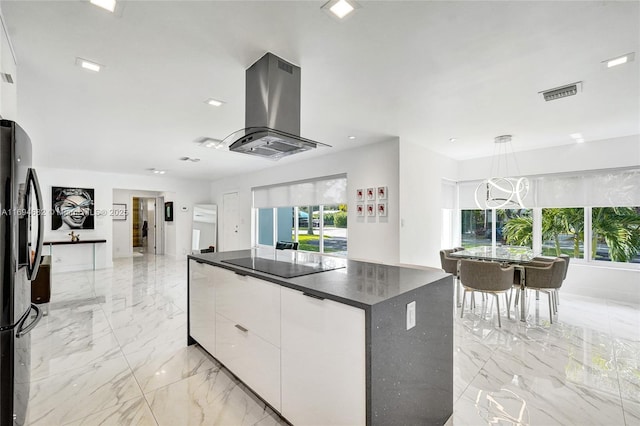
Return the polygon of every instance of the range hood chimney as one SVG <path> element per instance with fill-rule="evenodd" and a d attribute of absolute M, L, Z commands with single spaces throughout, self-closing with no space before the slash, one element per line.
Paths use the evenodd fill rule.
<path fill-rule="evenodd" d="M 300 137 L 300 101 L 301 85 L 300 68 L 268 52 L 250 67 L 246 71 L 246 89 L 245 128 L 231 134 L 223 141 L 229 145 L 229 151 L 244 153 L 270 159 L 277 160 L 283 157 L 312 149 L 318 146 L 330 146 L 325 144 Z"/>

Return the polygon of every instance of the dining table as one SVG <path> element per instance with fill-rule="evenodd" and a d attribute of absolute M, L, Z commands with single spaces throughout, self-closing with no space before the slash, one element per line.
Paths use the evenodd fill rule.
<path fill-rule="evenodd" d="M 490 246 L 477 246 L 449 253 L 448 256 L 453 258 L 481 260 L 501 263 L 511 265 L 520 272 L 520 321 L 526 322 L 525 311 L 526 284 L 525 277 L 525 265 L 532 262 L 535 256 L 537 256 L 531 248 L 524 246 L 494 245 Z"/>

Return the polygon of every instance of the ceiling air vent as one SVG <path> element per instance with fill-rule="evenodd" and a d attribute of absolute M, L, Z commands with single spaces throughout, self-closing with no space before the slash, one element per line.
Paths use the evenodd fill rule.
<path fill-rule="evenodd" d="M 576 95 L 581 88 L 582 82 L 576 82 L 561 87 L 555 88 L 540 92 L 538 93 L 542 93 L 545 101 L 549 101 L 558 99 L 570 96 Z"/>
<path fill-rule="evenodd" d="M 13 84 L 14 82 L 13 78 L 12 78 L 11 74 L 5 73 L 0 73 L 1 76 L 3 81 L 7 83 Z"/>

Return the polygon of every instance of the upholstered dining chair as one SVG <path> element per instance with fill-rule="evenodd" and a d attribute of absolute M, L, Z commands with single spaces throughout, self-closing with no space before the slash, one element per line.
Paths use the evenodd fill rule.
<path fill-rule="evenodd" d="M 570 259 L 570 256 L 566 254 L 560 254 L 557 258 L 549 257 L 534 257 L 532 260 L 533 263 L 529 264 L 529 266 L 541 266 L 534 263 L 538 262 L 551 263 L 555 260 L 559 258 L 565 260 L 565 266 L 563 278 L 563 283 L 566 278 L 568 271 Z M 553 295 L 554 301 L 554 309 L 557 313 L 557 307 L 559 304 L 559 288 L 554 291 Z M 537 294 L 535 299 L 538 299 Z"/>
<path fill-rule="evenodd" d="M 458 265 L 459 259 L 449 257 L 448 254 L 458 250 L 455 248 L 453 249 L 446 249 L 440 250 L 441 268 L 447 273 L 451 273 L 454 277 L 454 290 L 456 294 L 456 304 L 459 308 L 460 304 L 460 299 L 459 276 Z"/>
<path fill-rule="evenodd" d="M 497 262 L 490 262 L 462 259 L 460 262 L 460 279 L 464 290 L 462 302 L 461 317 L 463 317 L 465 301 L 467 292 L 479 292 L 493 294 L 496 298 L 496 304 L 498 315 L 498 321 L 499 327 L 501 327 L 499 294 L 504 294 L 506 299 L 507 313 L 508 318 L 510 319 L 509 307 L 510 303 L 509 297 L 507 293 L 511 290 L 513 284 L 514 274 L 514 266 L 504 266 Z"/>
<path fill-rule="evenodd" d="M 526 265 L 531 266 L 539 266 L 543 267 L 551 263 L 557 258 L 553 257 L 546 257 L 536 256 Z M 516 268 L 514 274 L 513 288 L 520 289 L 521 285 L 521 275 L 522 273 L 521 268 Z M 518 305 L 519 301 L 519 292 L 517 292 L 514 299 L 514 307 Z M 540 299 L 539 298 L 539 292 L 536 292 L 536 300 Z"/>
<path fill-rule="evenodd" d="M 557 291 L 562 285 L 567 262 L 561 258 L 556 258 L 553 262 L 542 264 L 533 265 L 529 264 L 525 265 L 525 288 L 528 290 L 536 290 L 548 294 L 550 323 L 553 323 L 553 312 L 557 310 L 555 304 L 555 297 Z"/>

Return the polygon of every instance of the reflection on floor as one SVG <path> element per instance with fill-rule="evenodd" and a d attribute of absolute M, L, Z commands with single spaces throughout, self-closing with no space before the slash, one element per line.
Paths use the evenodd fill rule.
<path fill-rule="evenodd" d="M 278 417 L 216 365 L 212 359 L 196 346 L 186 347 L 186 261 L 147 255 L 130 259 L 116 259 L 114 269 L 52 274 L 53 293 L 49 313 L 32 333 L 32 376 L 29 425 L 280 425 Z M 574 296 L 562 293 L 557 321 L 549 325 L 545 296 L 538 302 L 529 298 L 528 323 L 502 318 L 503 329 L 495 327 L 496 318 L 481 314 L 486 308 L 477 297 L 476 314 L 466 311 L 463 320 L 456 315 L 454 347 L 454 416 L 448 423 L 457 425 L 504 424 L 522 425 L 577 424 L 625 425 L 640 424 L 640 306 Z"/>

